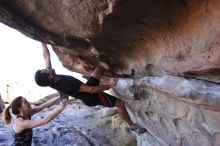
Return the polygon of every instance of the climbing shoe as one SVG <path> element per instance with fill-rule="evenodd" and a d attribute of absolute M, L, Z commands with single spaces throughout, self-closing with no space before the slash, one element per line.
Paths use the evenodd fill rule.
<path fill-rule="evenodd" d="M 137 126 L 131 126 L 129 127 L 130 131 L 132 131 L 138 134 L 141 134 L 146 132 L 147 130 L 144 128 L 140 127 L 136 125 Z"/>

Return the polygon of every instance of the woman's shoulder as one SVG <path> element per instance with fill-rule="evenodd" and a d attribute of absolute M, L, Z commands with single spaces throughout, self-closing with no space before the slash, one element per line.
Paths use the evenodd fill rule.
<path fill-rule="evenodd" d="M 13 123 L 13 129 L 15 133 L 19 133 L 23 131 L 25 129 L 21 128 L 24 126 L 24 122 L 27 120 L 31 120 L 29 118 L 25 118 L 21 116 L 17 116 Z"/>
<path fill-rule="evenodd" d="M 17 116 L 15 120 L 14 119 L 14 124 L 19 124 L 20 122 L 24 122 L 26 120 L 31 120 L 31 116 L 29 116 L 26 118 L 22 116 Z"/>
<path fill-rule="evenodd" d="M 18 115 L 14 121 L 14 125 L 17 124 L 19 124 L 19 122 L 23 122 L 25 119 L 23 117 L 19 116 L 18 118 Z"/>

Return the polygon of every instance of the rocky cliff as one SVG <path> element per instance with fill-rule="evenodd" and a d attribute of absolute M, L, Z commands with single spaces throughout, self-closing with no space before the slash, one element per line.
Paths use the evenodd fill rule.
<path fill-rule="evenodd" d="M 120 79 L 116 87 L 111 91 L 125 101 L 132 117 L 139 124 L 148 129 L 148 133 L 138 137 L 138 145 L 144 145 L 201 146 L 216 146 L 220 145 L 220 118 L 219 114 L 220 108 L 220 85 L 220 10 L 220 1 L 216 0 L 121 0 L 62 0 L 58 1 L 50 0 L 45 1 L 41 0 L 2 0 L 0 3 L 0 21 L 5 24 L 18 30 L 29 37 L 52 45 L 63 66 L 75 72 L 88 76 L 100 60 L 109 64 L 111 71 L 118 74 L 133 74 L 132 78 Z"/>

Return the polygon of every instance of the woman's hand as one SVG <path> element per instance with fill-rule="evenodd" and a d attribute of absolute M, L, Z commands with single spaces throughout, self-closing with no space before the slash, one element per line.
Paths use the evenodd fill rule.
<path fill-rule="evenodd" d="M 60 107 L 64 109 L 65 109 L 66 105 L 69 103 L 68 99 L 62 99 L 60 102 Z"/>

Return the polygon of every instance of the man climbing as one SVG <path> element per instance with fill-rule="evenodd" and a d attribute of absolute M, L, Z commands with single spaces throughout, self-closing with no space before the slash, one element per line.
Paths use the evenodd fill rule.
<path fill-rule="evenodd" d="M 128 123 L 130 130 L 138 133 L 139 134 L 143 133 L 147 130 L 146 129 L 140 127 L 131 121 L 130 117 L 125 107 L 125 105 L 123 101 L 115 97 L 104 92 L 103 91 L 109 89 L 117 84 L 117 80 L 115 79 L 111 79 L 109 84 L 103 85 L 99 84 L 101 76 L 104 71 L 108 69 L 108 65 L 103 62 L 100 62 L 99 64 L 92 73 L 88 80 L 85 84 L 79 80 L 71 76 L 64 75 L 60 75 L 56 74 L 54 69 L 52 68 L 49 49 L 48 49 L 46 44 L 42 43 L 43 51 L 43 56 L 45 61 L 46 67 L 46 69 L 44 69 L 36 71 L 35 76 L 35 80 L 38 85 L 44 87 L 48 86 L 56 90 L 61 94 L 72 96 L 83 101 L 83 103 L 89 106 L 102 105 L 106 107 L 112 107 L 116 106 L 117 108 L 118 113 L 121 117 L 124 120 Z"/>

